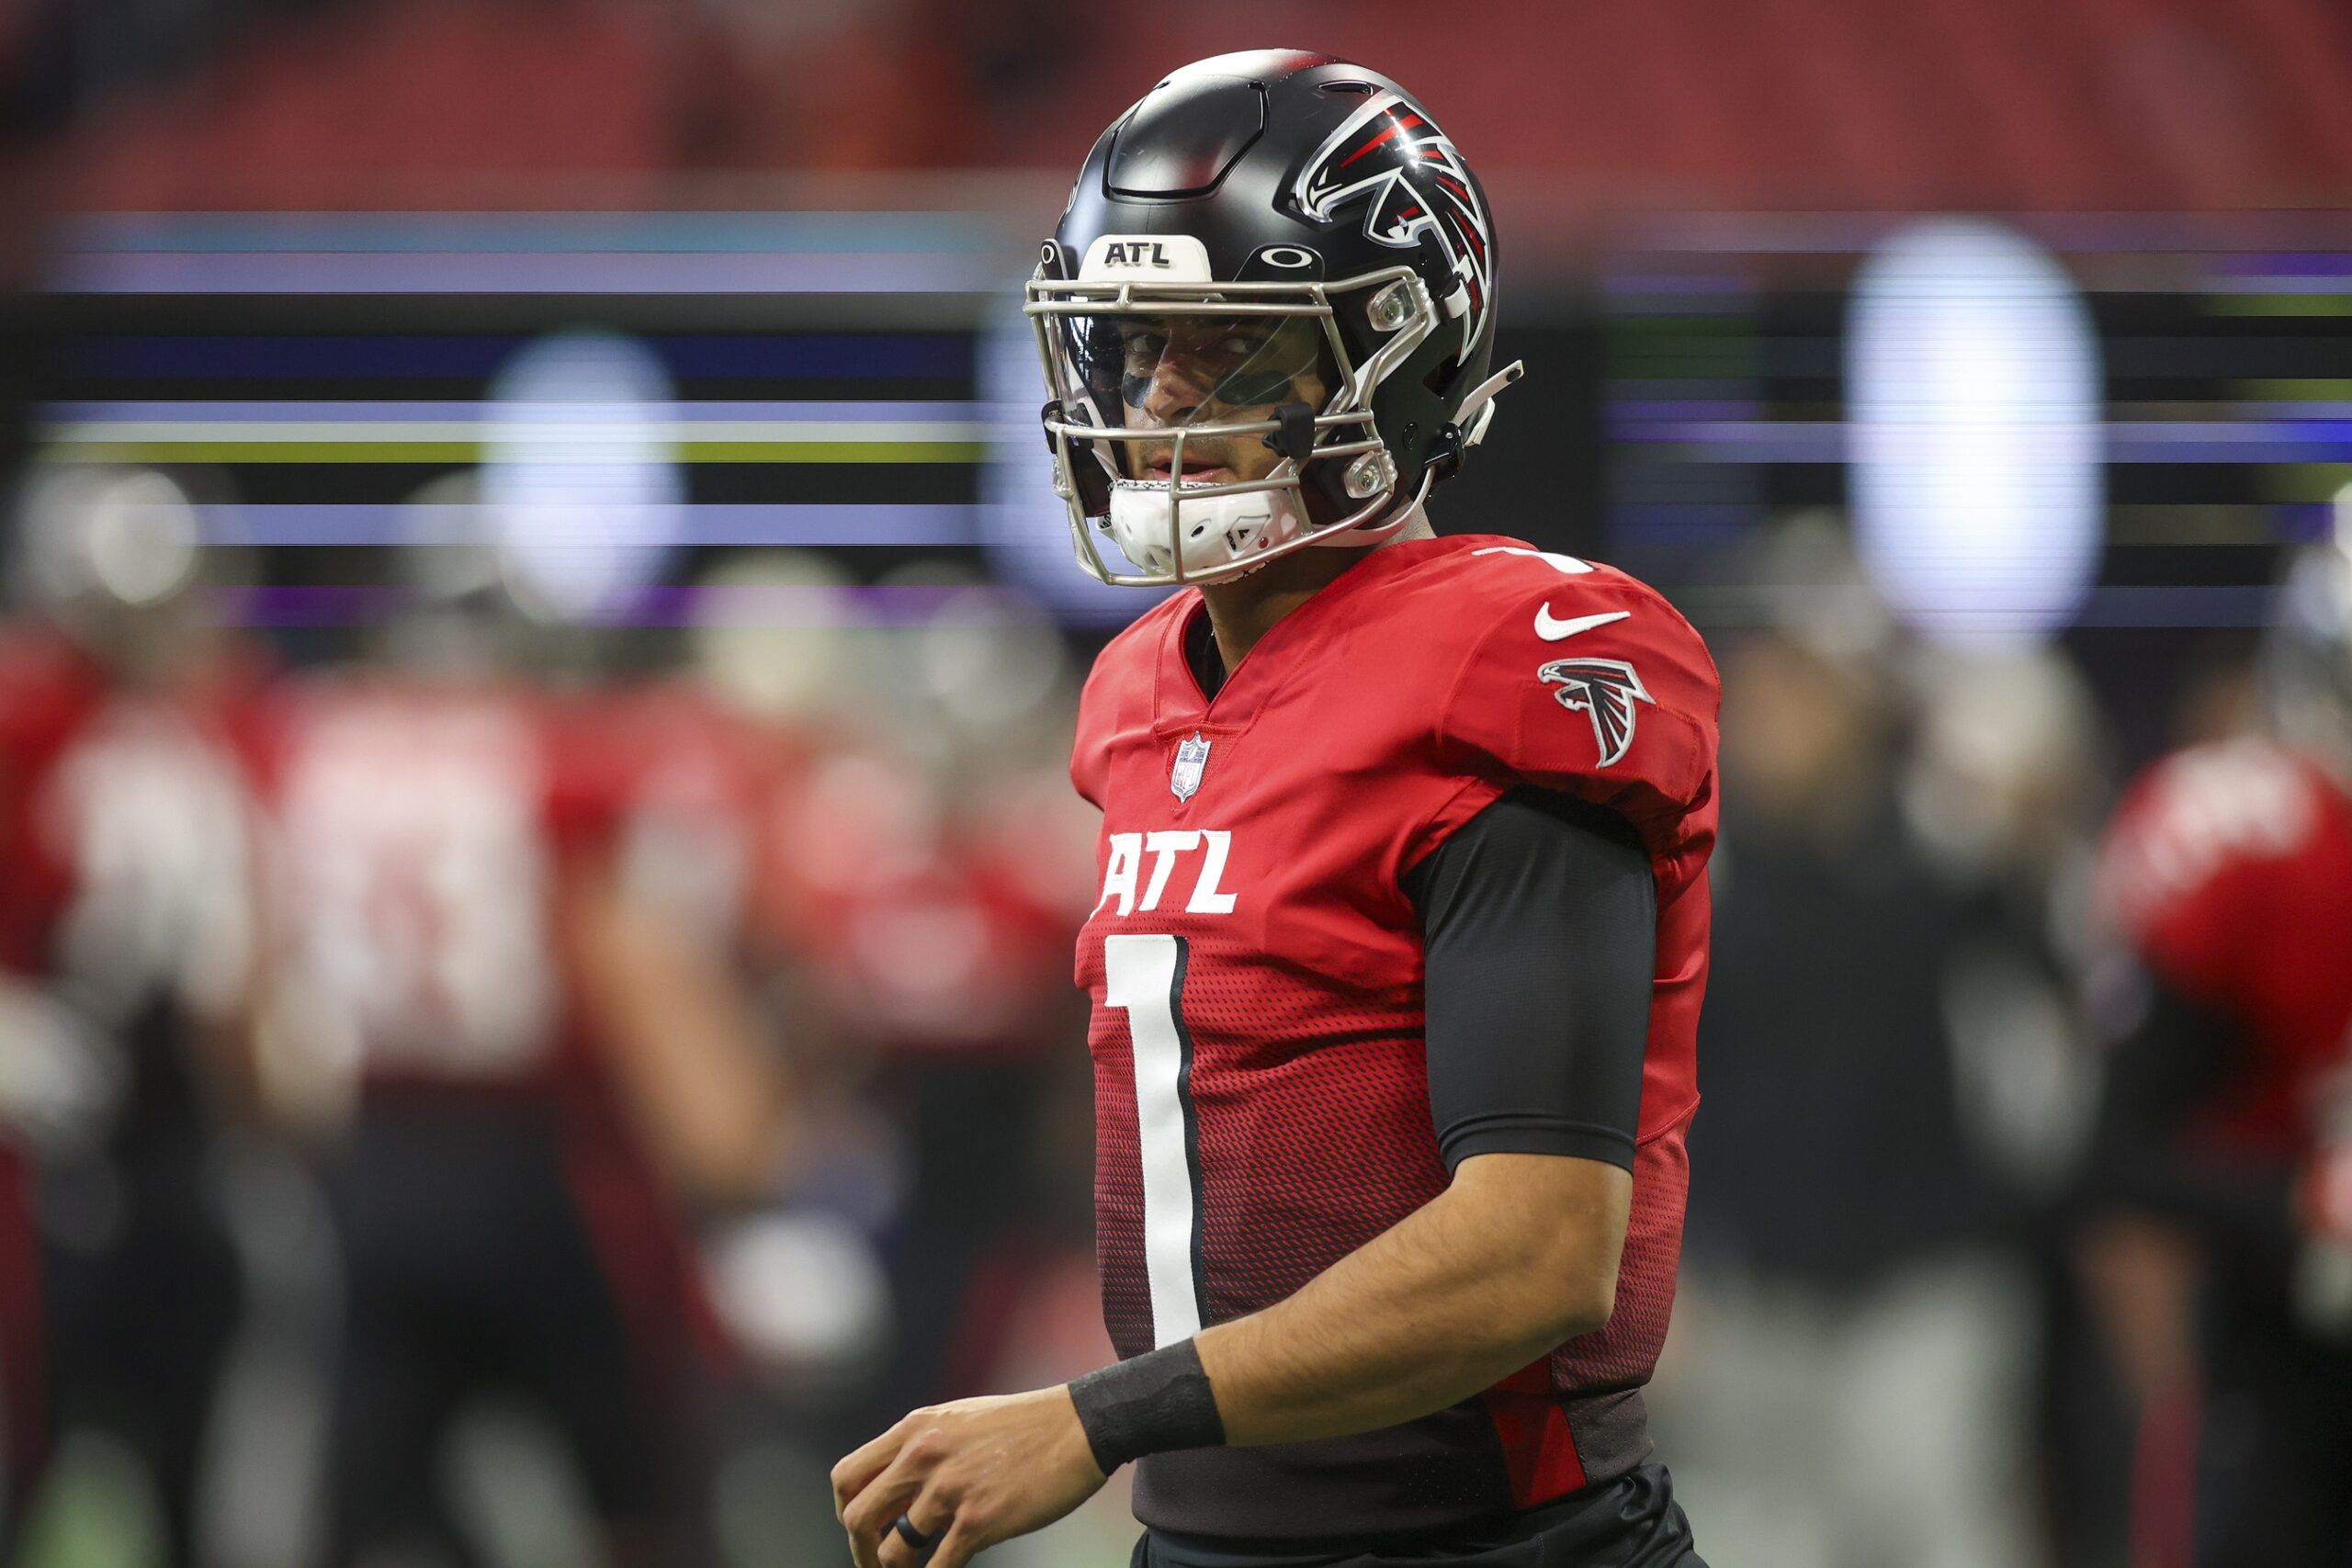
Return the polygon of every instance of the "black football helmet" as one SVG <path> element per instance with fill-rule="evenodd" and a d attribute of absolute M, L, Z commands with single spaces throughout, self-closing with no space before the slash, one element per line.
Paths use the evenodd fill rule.
<path fill-rule="evenodd" d="M 1110 583 L 1160 585 L 1229 580 L 1307 544 L 1371 544 L 1394 534 L 1485 432 L 1495 394 L 1521 373 L 1517 364 L 1490 376 L 1497 251 L 1486 196 L 1463 157 L 1419 105 L 1386 76 L 1320 54 L 1269 50 L 1224 55 L 1188 65 L 1162 80 L 1097 140 L 1026 293 L 1050 394 L 1042 417 L 1082 566 Z M 1248 476 L 1234 465 L 1238 442 L 1275 454 L 1268 471 Z M 1098 547 L 1096 533 L 1109 533 L 1136 570 L 1115 570 Z"/>

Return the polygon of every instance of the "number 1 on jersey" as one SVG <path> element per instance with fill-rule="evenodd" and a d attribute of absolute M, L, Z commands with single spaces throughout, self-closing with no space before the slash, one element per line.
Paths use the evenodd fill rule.
<path fill-rule="evenodd" d="M 1167 934 L 1114 934 L 1104 938 L 1105 1001 L 1128 1014 L 1144 1200 L 1144 1246 L 1156 1346 L 1166 1347 L 1198 1333 L 1204 1323 L 1197 1276 L 1197 1157 L 1190 1089 L 1193 1049 L 1182 1021 L 1181 1003 L 1187 953 L 1184 940 Z"/>

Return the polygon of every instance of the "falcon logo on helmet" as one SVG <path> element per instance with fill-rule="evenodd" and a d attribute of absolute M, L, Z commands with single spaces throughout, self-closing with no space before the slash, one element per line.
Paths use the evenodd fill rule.
<path fill-rule="evenodd" d="M 1606 768 L 1623 759 L 1636 733 L 1637 703 L 1655 703 L 1637 672 L 1628 661 L 1600 658 L 1577 658 L 1548 662 L 1538 670 L 1539 680 L 1557 687 L 1554 694 L 1565 708 L 1589 714 L 1600 751 L 1600 766 Z"/>
<path fill-rule="evenodd" d="M 1330 136 L 1297 176 L 1292 198 L 1305 215 L 1318 221 L 1331 221 L 1343 207 L 1364 203 L 1363 233 L 1377 243 L 1408 251 L 1432 234 L 1450 256 L 1458 284 L 1454 293 L 1442 301 L 1449 315 L 1466 318 L 1457 361 L 1466 357 L 1480 336 L 1492 291 L 1492 237 L 1483 203 L 1455 145 L 1425 115 L 1396 93 L 1376 93 Z"/>

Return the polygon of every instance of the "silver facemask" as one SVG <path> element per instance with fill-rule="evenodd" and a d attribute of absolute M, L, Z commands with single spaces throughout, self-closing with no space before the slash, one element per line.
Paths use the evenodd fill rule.
<path fill-rule="evenodd" d="M 1377 543 L 1406 525 L 1420 497 L 1398 497 L 1396 467 L 1374 428 L 1372 392 L 1443 320 L 1412 269 L 1400 266 L 1331 284 L 1171 282 L 1155 278 L 1032 279 L 1026 301 L 1052 398 L 1045 422 L 1080 564 L 1100 580 L 1119 585 L 1164 586 L 1230 580 L 1307 545 Z M 1354 364 L 1336 323 L 1334 299 L 1360 291 L 1382 343 L 1363 365 Z M 1314 463 L 1340 463 L 1339 488 L 1349 506 L 1319 523 L 1310 513 L 1303 474 Z M 1242 461 L 1269 446 L 1280 456 L 1264 474 L 1240 478 Z M 1115 570 L 1100 549 L 1096 535 L 1108 533 L 1134 570 Z"/>

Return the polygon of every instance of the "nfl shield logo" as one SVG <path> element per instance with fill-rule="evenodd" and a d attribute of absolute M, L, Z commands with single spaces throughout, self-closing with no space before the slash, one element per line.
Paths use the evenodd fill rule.
<path fill-rule="evenodd" d="M 1210 742 L 1198 732 L 1180 744 L 1170 777 L 1170 788 L 1180 800 L 1188 800 L 1199 788 L 1210 749 Z"/>

